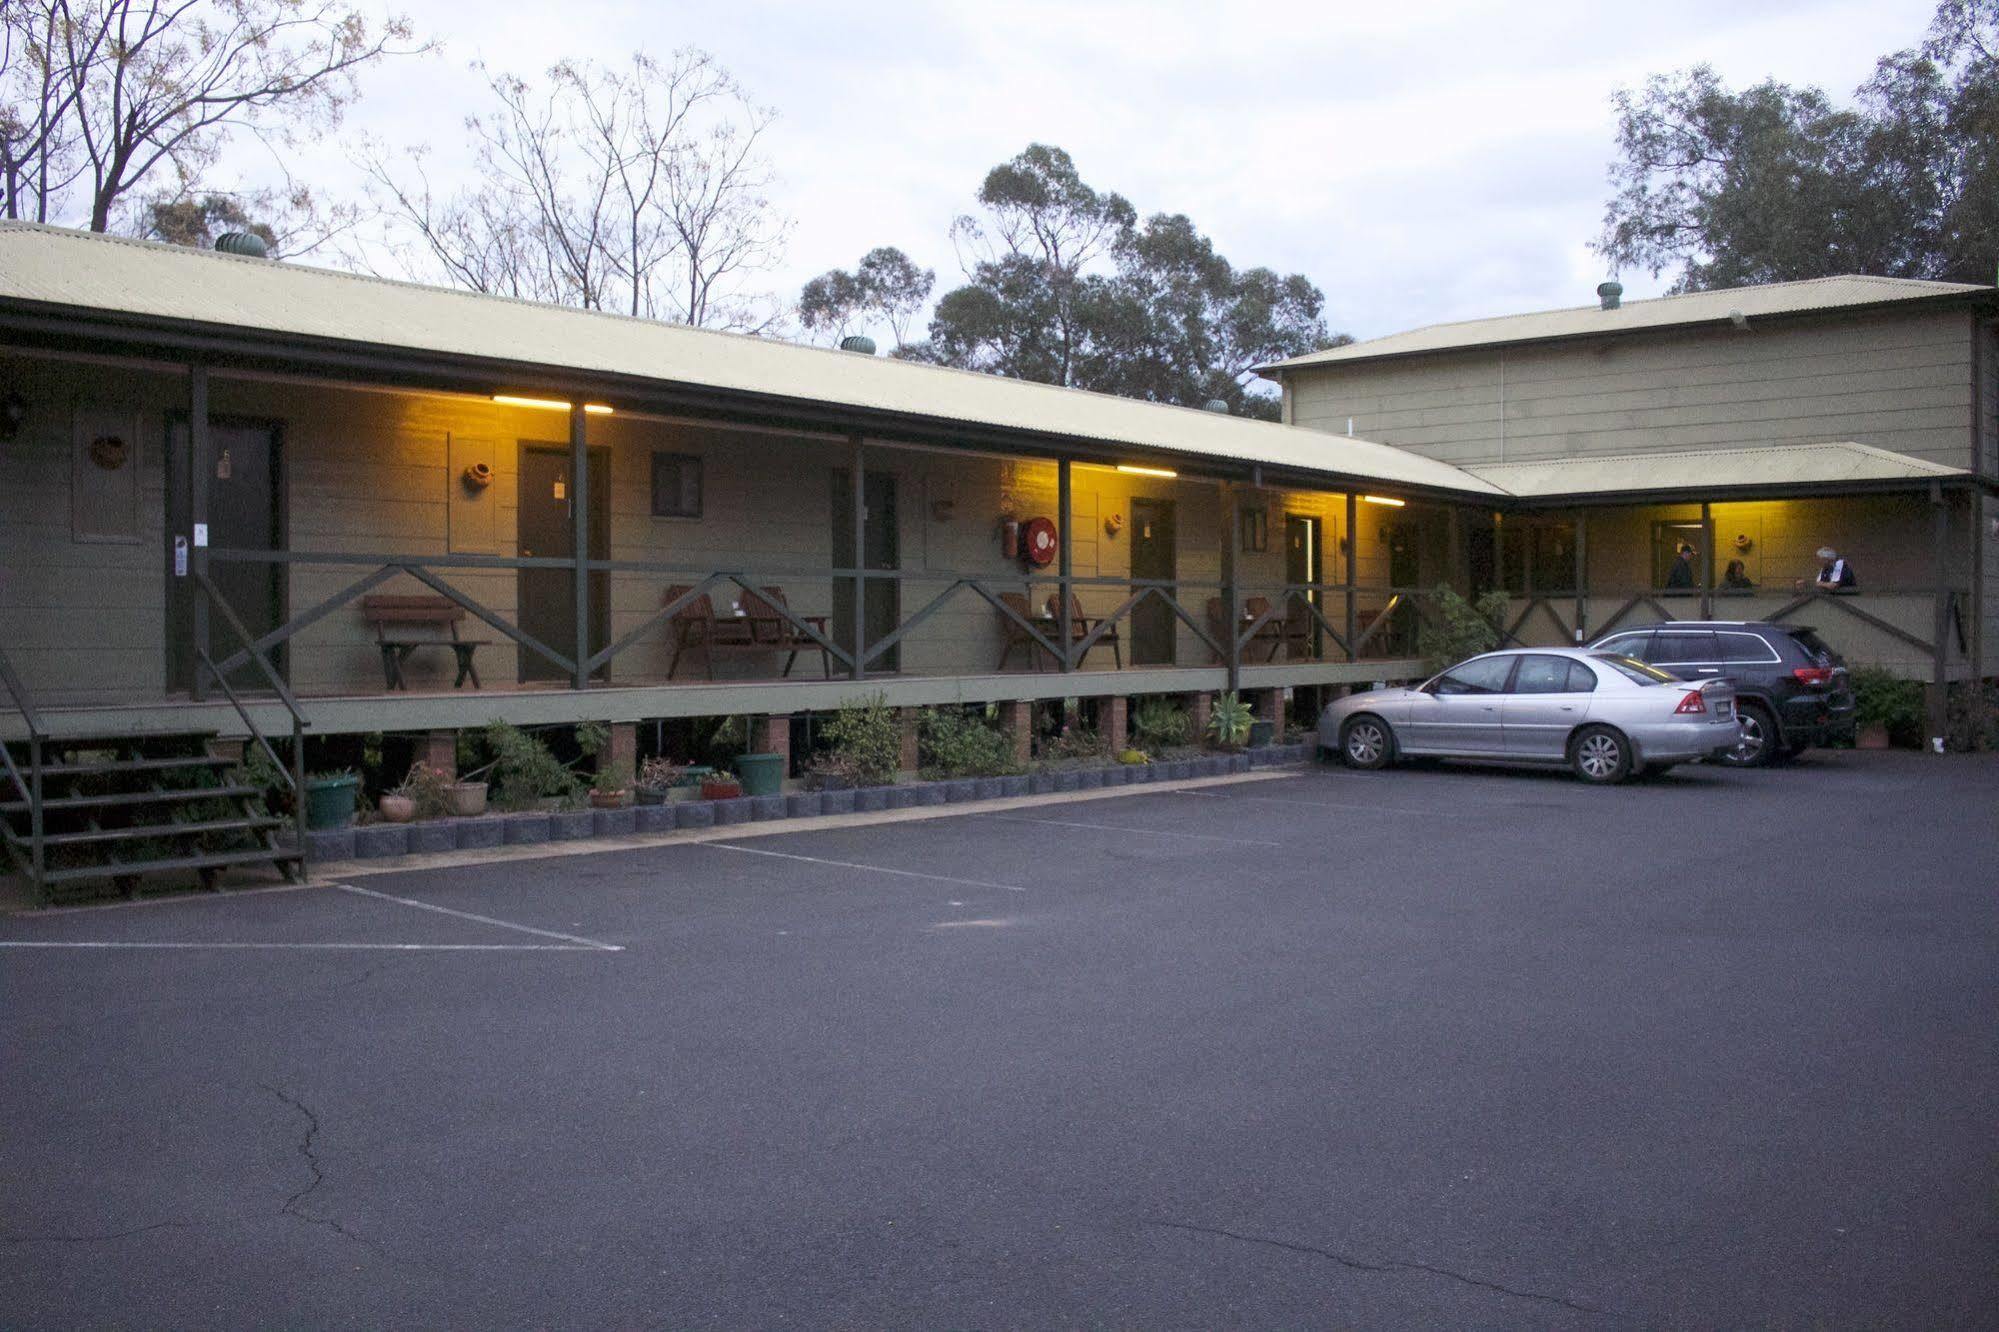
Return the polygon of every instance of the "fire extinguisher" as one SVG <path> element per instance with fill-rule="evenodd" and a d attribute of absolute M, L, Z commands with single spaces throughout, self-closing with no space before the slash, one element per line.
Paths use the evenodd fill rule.
<path fill-rule="evenodd" d="M 1001 526 L 1002 552 L 1003 558 L 1010 560 L 1018 558 L 1020 546 L 1020 521 L 1009 518 L 1003 520 Z"/>

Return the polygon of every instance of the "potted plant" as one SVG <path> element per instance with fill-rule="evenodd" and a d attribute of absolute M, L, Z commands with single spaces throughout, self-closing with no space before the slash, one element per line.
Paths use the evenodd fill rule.
<path fill-rule="evenodd" d="M 350 768 L 311 775 L 307 780 L 306 803 L 308 827 L 313 830 L 328 830 L 348 827 L 354 820 L 360 779 Z"/>
<path fill-rule="evenodd" d="M 402 782 L 382 795 L 377 803 L 377 812 L 386 823 L 406 823 L 414 820 L 443 817 L 450 809 L 449 791 L 453 783 L 449 775 L 442 769 L 419 761 L 411 765 Z"/>
<path fill-rule="evenodd" d="M 663 805 L 670 799 L 672 790 L 681 783 L 687 771 L 685 765 L 677 764 L 664 756 L 656 756 L 644 760 L 640 766 L 634 792 L 637 804 L 646 805 Z"/>
<path fill-rule="evenodd" d="M 615 809 L 624 807 L 629 801 L 631 793 L 621 768 L 607 765 L 592 777 L 589 799 L 591 807 L 601 809 Z"/>
<path fill-rule="evenodd" d="M 702 799 L 708 801 L 737 799 L 743 796 L 744 791 L 740 782 L 733 777 L 722 774 L 715 774 L 703 780 L 700 789 Z"/>
<path fill-rule="evenodd" d="M 1255 720 L 1252 706 L 1233 691 L 1220 694 L 1213 703 L 1208 725 L 1208 733 L 1218 747 L 1226 749 L 1239 749 L 1250 736 Z"/>
<path fill-rule="evenodd" d="M 457 817 L 473 817 L 485 814 L 488 803 L 488 784 L 484 781 L 456 781 L 448 784 L 445 789 L 446 802 L 450 813 Z"/>
<path fill-rule="evenodd" d="M 1886 749 L 1895 744 L 1921 745 L 1924 717 L 1922 686 L 1881 667 L 1862 667 L 1852 672 L 1851 683 L 1855 698 L 1856 747 L 1864 749 Z"/>

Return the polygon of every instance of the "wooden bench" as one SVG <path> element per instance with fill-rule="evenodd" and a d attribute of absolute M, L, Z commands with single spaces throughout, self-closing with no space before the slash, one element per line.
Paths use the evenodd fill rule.
<path fill-rule="evenodd" d="M 375 631 L 388 690 L 408 690 L 402 667 L 412 654 L 423 647 L 447 647 L 455 653 L 457 672 L 452 688 L 461 688 L 468 679 L 476 690 L 482 687 L 474 662 L 474 652 L 488 641 L 461 638 L 458 625 L 468 617 L 467 609 L 442 595 L 373 595 L 362 598 L 362 615 Z M 391 628 L 414 628 L 415 636 L 390 636 Z"/>

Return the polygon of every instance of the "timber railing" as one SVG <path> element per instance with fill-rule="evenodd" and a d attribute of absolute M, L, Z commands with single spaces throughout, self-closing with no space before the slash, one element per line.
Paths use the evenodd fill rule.
<path fill-rule="evenodd" d="M 23 718 L 29 738 L 29 772 L 23 775 L 6 742 L 0 742 L 0 758 L 11 786 L 25 804 L 29 820 L 29 869 L 32 881 L 39 890 L 46 865 L 45 829 L 43 800 L 44 758 L 48 735 L 32 699 L 4 652 L 0 649 L 0 679 L 14 708 Z"/>
<path fill-rule="evenodd" d="M 268 649 L 258 647 L 236 612 L 205 572 L 197 569 L 193 575 L 213 610 L 219 612 L 227 628 L 257 666 L 290 715 L 292 724 L 292 763 L 289 770 L 212 657 L 206 644 L 195 645 L 199 671 L 212 677 L 245 726 L 251 739 L 260 747 L 290 793 L 301 878 L 309 872 L 308 812 L 304 733 L 308 723 L 305 712 L 268 655 Z M 197 686 L 203 681 L 198 673 Z"/>

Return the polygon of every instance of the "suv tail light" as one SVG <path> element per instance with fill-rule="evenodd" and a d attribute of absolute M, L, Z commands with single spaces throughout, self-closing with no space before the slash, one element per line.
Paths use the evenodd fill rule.
<path fill-rule="evenodd" d="M 1700 691 L 1696 690 L 1685 694 L 1681 701 L 1675 710 L 1676 714 L 1690 715 L 1695 714 L 1705 714 L 1707 710 L 1706 704 Z"/>
<path fill-rule="evenodd" d="M 1822 666 L 1793 668 L 1792 674 L 1800 682 L 1811 687 L 1822 688 L 1831 684 L 1835 668 Z"/>

